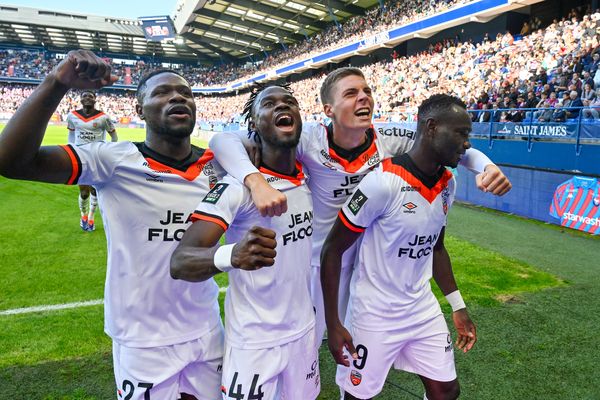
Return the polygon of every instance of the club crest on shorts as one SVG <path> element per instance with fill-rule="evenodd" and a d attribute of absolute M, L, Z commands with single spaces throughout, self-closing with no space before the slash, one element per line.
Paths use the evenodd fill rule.
<path fill-rule="evenodd" d="M 353 370 L 352 369 L 350 378 L 351 382 L 354 386 L 358 386 L 362 381 L 362 374 L 355 370 Z"/>

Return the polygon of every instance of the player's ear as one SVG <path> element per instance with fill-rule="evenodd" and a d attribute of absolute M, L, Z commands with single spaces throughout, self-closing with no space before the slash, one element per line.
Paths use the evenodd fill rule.
<path fill-rule="evenodd" d="M 323 105 L 323 110 L 326 116 L 333 119 L 334 114 L 332 108 L 331 104 L 327 104 L 329 103 Z"/>
<path fill-rule="evenodd" d="M 144 120 L 143 110 L 142 105 L 138 103 L 135 107 L 136 108 L 136 112 L 140 118 L 140 119 Z"/>
<path fill-rule="evenodd" d="M 426 121 L 426 134 L 431 136 L 434 135 L 437 128 L 437 121 L 433 118 L 428 118 Z"/>

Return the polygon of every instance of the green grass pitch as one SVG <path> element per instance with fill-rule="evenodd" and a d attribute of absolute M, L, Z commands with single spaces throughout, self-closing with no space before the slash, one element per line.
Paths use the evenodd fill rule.
<path fill-rule="evenodd" d="M 450 212 L 446 244 L 453 261 L 456 278 L 478 328 L 479 341 L 469 354 L 455 353 L 463 399 L 600 399 L 600 377 L 597 364 L 600 351 L 600 278 L 600 239 L 497 213 L 456 205 Z M 106 242 L 100 217 L 96 233 L 84 233 L 78 227 L 77 187 L 14 181 L 0 178 L 0 275 L 0 312 L 18 308 L 102 299 L 105 270 Z M 103 332 L 102 305 L 97 305 L 64 310 L 0 316 L 0 399 L 90 400 L 116 399 L 112 372 L 110 341 Z M 420 380 L 408 374 L 392 371 L 380 399 L 423 399 Z M 322 393 L 319 399 L 336 399 L 340 396 L 334 382 L 334 365 L 324 345 L 321 353 Z M 49 126 L 44 144 L 66 143 L 66 127 Z M 118 132 L 121 140 L 143 141 L 143 131 L 120 128 Z M 219 286 L 227 286 L 226 275 L 218 276 Z M 443 299 L 442 304 L 447 316 L 449 309 Z"/>

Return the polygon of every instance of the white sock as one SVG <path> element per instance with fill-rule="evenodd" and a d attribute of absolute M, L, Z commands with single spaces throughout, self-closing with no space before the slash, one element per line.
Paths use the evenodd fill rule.
<path fill-rule="evenodd" d="M 96 196 L 92 194 L 90 194 L 89 208 L 88 221 L 94 221 L 94 214 L 97 207 L 98 202 Z"/>
<path fill-rule="evenodd" d="M 88 214 L 88 202 L 89 198 L 83 199 L 79 193 L 78 202 L 82 218 Z"/>

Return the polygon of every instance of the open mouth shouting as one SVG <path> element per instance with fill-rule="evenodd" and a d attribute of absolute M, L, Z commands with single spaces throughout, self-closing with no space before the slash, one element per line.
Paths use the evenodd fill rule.
<path fill-rule="evenodd" d="M 279 129 L 285 132 L 293 132 L 296 124 L 294 118 L 292 114 L 287 112 L 282 112 L 276 116 L 275 121 L 275 126 Z"/>
<path fill-rule="evenodd" d="M 179 120 L 186 120 L 191 118 L 192 116 L 191 110 L 186 106 L 182 105 L 176 105 L 168 109 L 167 113 L 169 117 Z"/>
<path fill-rule="evenodd" d="M 354 112 L 354 115 L 360 118 L 370 118 L 371 114 L 371 109 L 368 107 L 361 107 Z"/>

